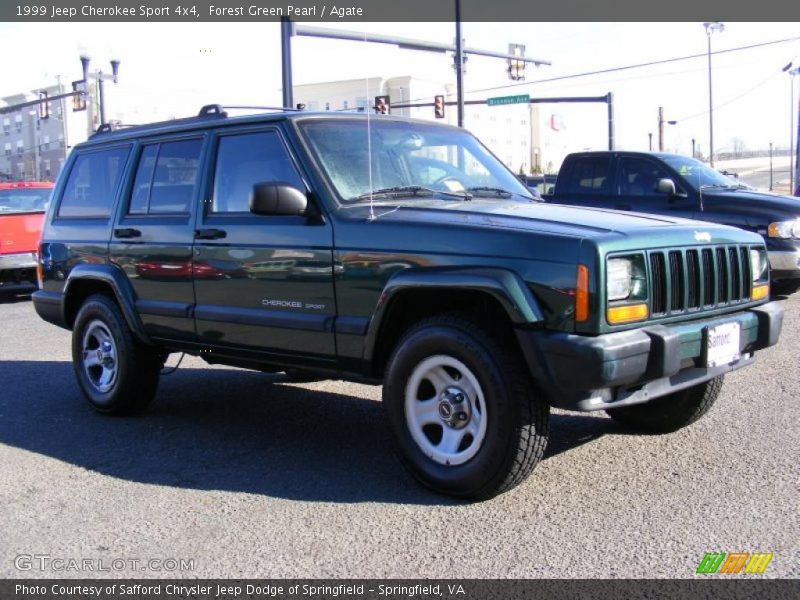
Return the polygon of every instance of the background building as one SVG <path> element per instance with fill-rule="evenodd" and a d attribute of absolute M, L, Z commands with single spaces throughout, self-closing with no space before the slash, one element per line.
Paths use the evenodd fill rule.
<path fill-rule="evenodd" d="M 556 173 L 567 153 L 580 150 L 603 150 L 607 148 L 607 117 L 605 104 L 514 104 L 490 107 L 482 103 L 465 105 L 465 127 L 474 134 L 515 173 Z M 392 114 L 427 120 L 435 120 L 433 106 L 400 108 L 400 104 L 432 103 L 435 95 L 444 95 L 447 102 L 456 102 L 455 85 L 406 76 L 390 78 L 373 77 L 294 86 L 295 101 L 305 104 L 308 111 L 361 111 L 373 108 L 376 95 L 390 95 Z M 445 118 L 438 121 L 455 125 L 457 121 L 455 106 L 446 106 Z"/>
<path fill-rule="evenodd" d="M 0 181 L 53 181 L 63 165 L 67 152 L 67 104 L 63 99 L 49 102 L 49 118 L 40 118 L 39 107 L 35 105 L 0 114 Z M 36 89 L 30 93 L 22 93 L 2 98 L 0 107 L 11 106 L 37 99 L 40 90 Z M 64 92 L 60 85 L 40 89 L 46 91 L 49 97 Z"/>

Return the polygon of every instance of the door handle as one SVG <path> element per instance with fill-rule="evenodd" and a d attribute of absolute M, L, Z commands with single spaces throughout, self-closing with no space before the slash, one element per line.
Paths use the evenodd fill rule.
<path fill-rule="evenodd" d="M 207 239 L 209 240 L 225 238 L 227 234 L 224 230 L 211 228 L 213 229 L 196 229 L 194 235 L 195 239 Z"/>
<path fill-rule="evenodd" d="M 118 228 L 114 230 L 114 236 L 118 238 L 130 238 L 141 237 L 141 231 L 137 229 L 133 228 Z"/>
<path fill-rule="evenodd" d="M 623 204 L 618 204 L 613 207 L 617 210 L 625 210 L 629 211 L 632 210 L 631 205 Z"/>

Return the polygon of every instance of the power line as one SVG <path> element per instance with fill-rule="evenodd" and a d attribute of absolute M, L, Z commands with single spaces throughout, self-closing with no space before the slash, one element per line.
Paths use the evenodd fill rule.
<path fill-rule="evenodd" d="M 647 67 L 694 59 L 708 57 L 708 52 L 703 53 L 670 58 L 629 65 L 579 73 L 523 82 L 506 84 L 470 90 L 465 93 L 477 93 L 551 82 L 578 78 Z M 796 41 L 800 41 L 800 36 L 787 38 L 732 48 L 714 51 L 710 54 L 717 55 L 731 53 L 779 44 Z M 427 97 L 410 100 L 409 102 L 418 102 L 426 99 Z"/>
<path fill-rule="evenodd" d="M 475 93 L 522 86 L 563 80 L 596 75 L 658 65 L 699 58 L 704 58 L 708 56 L 707 52 L 703 53 L 683 56 L 611 68 L 543 79 L 483 88 L 472 90 L 468 93 Z M 795 41 L 800 41 L 800 36 L 776 40 L 721 50 L 713 51 L 712 55 L 724 54 L 784 43 Z"/>

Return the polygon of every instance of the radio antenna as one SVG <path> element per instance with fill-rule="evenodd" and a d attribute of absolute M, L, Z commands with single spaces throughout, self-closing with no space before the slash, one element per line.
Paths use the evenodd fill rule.
<path fill-rule="evenodd" d="M 373 184 L 372 161 L 371 140 L 371 120 L 370 116 L 371 110 L 368 103 L 370 95 L 369 92 L 369 77 L 365 76 L 365 81 L 367 104 L 367 138 L 368 160 L 368 181 L 369 189 L 370 211 L 368 219 L 370 221 L 374 221 L 376 217 L 374 213 L 373 194 L 374 185 Z M 367 42 L 367 34 L 365 30 L 364 35 L 364 42 Z"/>

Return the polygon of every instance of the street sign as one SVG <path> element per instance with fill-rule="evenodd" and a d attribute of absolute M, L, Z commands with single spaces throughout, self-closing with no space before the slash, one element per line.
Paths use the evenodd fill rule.
<path fill-rule="evenodd" d="M 486 102 L 487 106 L 495 106 L 524 103 L 526 104 L 530 102 L 530 97 L 527 93 L 523 95 L 519 95 L 498 97 L 487 98 Z"/>

